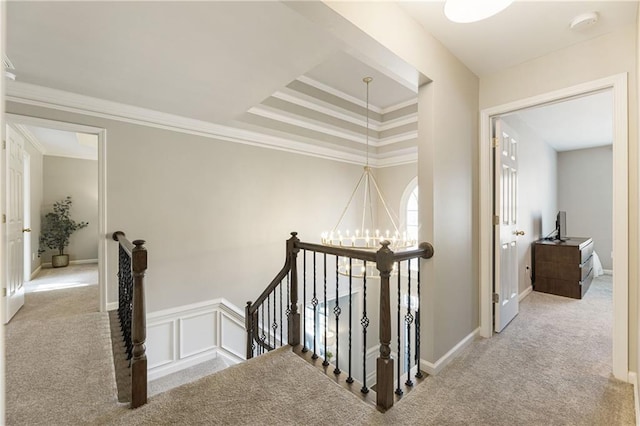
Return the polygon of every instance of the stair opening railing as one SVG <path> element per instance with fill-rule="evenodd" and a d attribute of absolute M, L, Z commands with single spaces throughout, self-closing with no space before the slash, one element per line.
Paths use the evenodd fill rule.
<path fill-rule="evenodd" d="M 145 344 L 146 338 L 146 318 L 144 288 L 144 278 L 147 268 L 147 253 L 144 240 L 137 240 L 130 242 L 122 231 L 113 232 L 112 238 L 119 243 L 118 278 L 119 285 L 118 306 L 118 316 L 126 353 L 129 364 L 131 379 L 131 408 L 136 408 L 147 403 L 147 361 Z"/>
<path fill-rule="evenodd" d="M 332 373 L 350 388 L 358 381 L 361 385 L 359 393 L 363 395 L 374 393 L 377 407 L 385 411 L 393 406 L 395 399 L 414 386 L 413 378 L 421 379 L 423 375 L 420 369 L 420 258 L 427 259 L 433 257 L 433 247 L 428 243 L 421 243 L 418 248 L 393 253 L 385 240 L 377 252 L 301 242 L 294 231 L 288 241 L 285 265 L 255 302 L 247 302 L 245 313 L 247 336 L 247 359 L 285 345 L 293 346 L 295 351 L 312 362 L 322 359 L 322 366 L 326 369 L 333 364 Z M 301 254 L 302 272 L 298 272 L 298 255 Z M 371 299 L 378 302 L 378 308 L 373 308 Z M 393 306 L 395 315 L 391 315 Z"/>

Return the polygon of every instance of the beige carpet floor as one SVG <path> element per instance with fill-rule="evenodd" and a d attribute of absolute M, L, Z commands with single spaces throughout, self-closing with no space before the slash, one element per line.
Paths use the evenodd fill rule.
<path fill-rule="evenodd" d="M 43 279 L 28 283 L 24 306 L 5 328 L 6 336 L 6 424 L 11 425 L 58 425 L 89 424 L 105 411 L 113 409 L 116 403 L 115 384 L 108 319 L 107 314 L 98 312 L 98 287 L 85 265 L 70 266 L 67 275 L 57 280 L 51 271 L 46 270 Z M 60 284 L 59 289 L 52 290 L 56 281 Z M 30 291 L 46 289 L 50 290 L 46 291 Z"/>
<path fill-rule="evenodd" d="M 116 403 L 112 364 L 108 364 L 110 373 L 78 369 L 78 361 L 65 360 L 72 348 L 62 344 L 38 362 L 42 365 L 37 372 L 28 371 L 25 360 L 50 331 L 34 335 L 33 342 L 7 358 L 8 368 L 15 369 L 12 365 L 22 365 L 14 375 L 12 391 L 21 397 L 11 400 L 13 413 L 8 424 L 203 425 L 297 425 L 301 424 L 336 425 L 402 424 L 423 425 L 635 425 L 632 387 L 612 378 L 610 371 L 611 341 L 611 279 L 596 280 L 585 299 L 580 301 L 534 292 L 521 303 L 520 313 L 504 332 L 490 340 L 478 339 L 437 376 L 431 376 L 396 404 L 394 408 L 383 414 L 344 389 L 286 348 L 270 353 L 152 397 L 146 406 L 132 411 Z M 106 317 L 86 329 L 72 331 L 78 335 L 108 333 L 109 326 Z M 111 375 L 110 381 L 101 385 L 102 390 L 89 397 L 93 383 Z M 88 382 L 65 385 L 69 371 Z M 107 355 L 111 349 L 108 336 L 95 344 Z M 48 327 L 49 319 L 34 323 L 28 330 Z M 79 318 L 88 320 L 91 314 L 78 312 Z M 37 407 L 42 398 L 49 408 Z M 19 405 L 30 397 L 32 404 Z M 31 388 L 37 397 L 31 398 Z M 98 357 L 87 353 L 84 357 Z M 55 368 L 57 373 L 46 371 Z"/>

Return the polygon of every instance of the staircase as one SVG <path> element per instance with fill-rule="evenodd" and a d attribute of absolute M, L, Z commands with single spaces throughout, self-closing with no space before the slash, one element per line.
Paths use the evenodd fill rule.
<path fill-rule="evenodd" d="M 428 243 L 423 243 L 416 249 L 393 252 L 388 241 L 383 241 L 377 251 L 330 246 L 301 242 L 294 231 L 286 243 L 286 257 L 284 266 L 255 302 L 248 302 L 245 311 L 247 338 L 247 359 L 264 354 L 282 346 L 290 346 L 294 352 L 335 379 L 340 384 L 365 400 L 374 403 L 382 411 L 386 410 L 424 378 L 425 374 L 420 369 L 420 260 L 433 257 L 433 247 Z"/>

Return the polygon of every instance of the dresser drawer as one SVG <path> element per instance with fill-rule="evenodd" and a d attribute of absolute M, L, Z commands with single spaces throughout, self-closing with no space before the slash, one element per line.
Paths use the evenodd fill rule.
<path fill-rule="evenodd" d="M 579 263 L 583 263 L 593 256 L 593 242 L 591 239 L 590 242 L 585 246 L 581 249 L 581 262 Z"/>

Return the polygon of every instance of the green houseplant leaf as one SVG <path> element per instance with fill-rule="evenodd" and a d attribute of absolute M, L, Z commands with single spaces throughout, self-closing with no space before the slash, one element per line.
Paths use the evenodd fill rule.
<path fill-rule="evenodd" d="M 64 250 L 69 244 L 70 236 L 76 231 L 88 226 L 88 222 L 78 222 L 70 218 L 70 211 L 72 203 L 71 197 L 67 196 L 66 198 L 53 204 L 53 211 L 46 214 L 43 219 L 38 252 L 39 255 L 43 254 L 47 249 L 57 249 L 60 255 L 64 255 Z"/>

